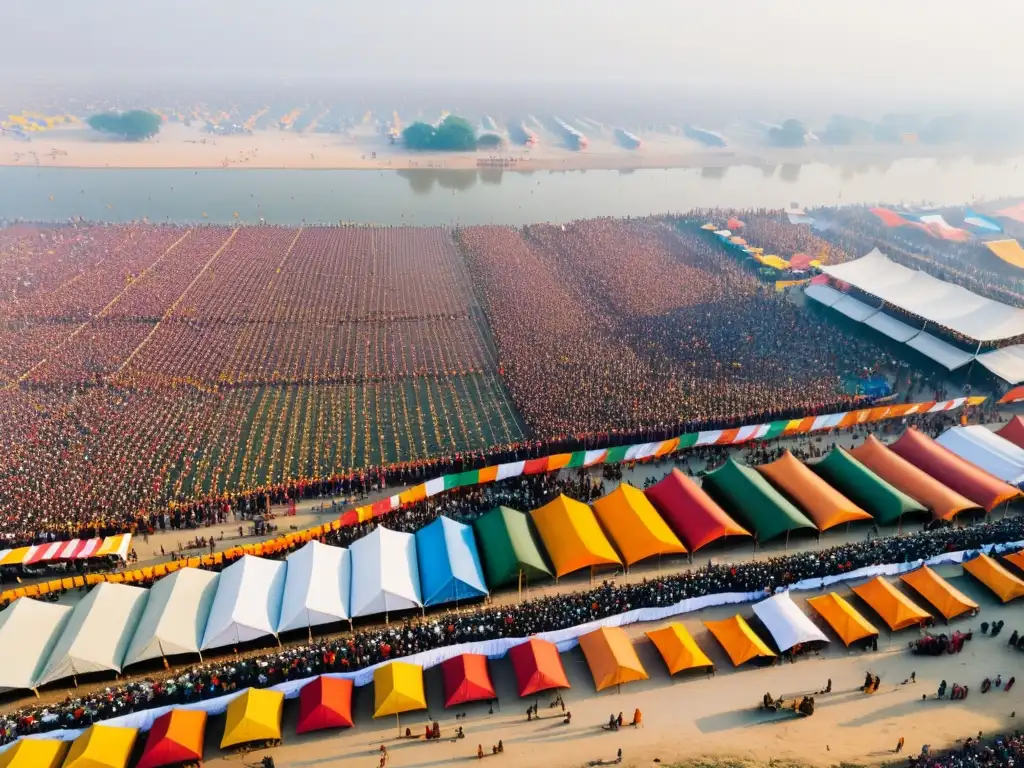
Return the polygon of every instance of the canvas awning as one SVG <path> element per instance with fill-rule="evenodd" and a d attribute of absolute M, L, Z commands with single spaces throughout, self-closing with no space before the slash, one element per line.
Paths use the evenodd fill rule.
<path fill-rule="evenodd" d="M 508 654 L 515 673 L 520 697 L 525 697 L 539 692 L 556 688 L 570 688 L 556 645 L 533 636 L 525 642 L 511 648 Z"/>
<path fill-rule="evenodd" d="M 844 599 L 835 592 L 808 598 L 807 602 L 830 626 L 837 634 L 846 646 L 863 639 L 880 634 L 876 628 Z"/>
<path fill-rule="evenodd" d="M 1010 554 L 1004 555 L 1004 559 L 1024 572 L 1024 550 L 1019 550 Z"/>
<path fill-rule="evenodd" d="M 1012 574 L 992 558 L 984 554 L 979 554 L 978 556 L 963 563 L 963 569 L 980 581 L 994 593 L 1004 603 L 1018 598 L 1024 595 L 1024 581 Z"/>
<path fill-rule="evenodd" d="M 955 588 L 926 565 L 902 575 L 901 580 L 917 592 L 947 620 L 978 608 L 978 604 Z"/>
<path fill-rule="evenodd" d="M 768 630 L 780 651 L 784 652 L 797 645 L 815 642 L 827 643 L 828 639 L 814 623 L 796 606 L 788 592 L 781 592 L 754 605 L 752 610 Z"/>
<path fill-rule="evenodd" d="M 621 565 L 621 561 L 602 531 L 592 511 L 587 505 L 561 494 L 560 496 L 532 513 L 532 518 L 553 564 L 557 578 L 584 568 L 606 565 Z"/>
<path fill-rule="evenodd" d="M 226 710 L 224 731 L 220 744 L 221 749 L 257 741 L 272 741 L 281 739 L 281 724 L 284 700 L 284 693 L 267 689 L 249 688 L 229 703 Z"/>
<path fill-rule="evenodd" d="M 299 693 L 299 712 L 296 733 L 300 734 L 320 730 L 353 726 L 352 705 L 353 680 L 344 678 L 338 678 L 321 675 L 302 687 Z"/>
<path fill-rule="evenodd" d="M 142 755 L 136 768 L 162 768 L 166 766 L 177 766 L 184 763 L 201 762 L 203 758 L 207 713 L 203 710 L 198 710 L 175 708 L 157 718 L 150 728 Z"/>
<path fill-rule="evenodd" d="M 602 627 L 579 637 L 579 643 L 592 674 L 597 691 L 630 682 L 649 679 L 627 634 L 621 627 Z"/>
<path fill-rule="evenodd" d="M 811 469 L 823 478 L 833 487 L 862 508 L 870 512 L 876 521 L 885 524 L 897 521 L 905 514 L 927 513 L 925 507 L 883 479 L 839 446 L 831 451 L 820 461 L 811 465 Z"/>
<path fill-rule="evenodd" d="M 351 586 L 350 608 L 352 616 L 357 617 L 418 608 L 422 606 L 415 539 L 412 534 L 395 531 L 379 526 L 369 534 L 353 542 L 349 548 L 352 559 L 352 572 L 354 576 Z"/>
<path fill-rule="evenodd" d="M 645 633 L 657 649 L 668 669 L 670 676 L 682 671 L 697 668 L 707 668 L 715 666 L 680 622 L 674 622 L 664 627 Z"/>
<path fill-rule="evenodd" d="M 71 745 L 69 742 L 51 739 L 44 739 L 22 738 L 5 751 L 0 754 L 0 768 L 60 768 Z"/>
<path fill-rule="evenodd" d="M 312 540 L 286 557 L 287 564 L 280 615 L 276 631 L 281 632 L 298 629 L 303 629 L 344 620 L 350 618 L 349 605 L 351 582 L 351 559 L 349 551 L 344 548 L 325 545 L 316 540 Z"/>
<path fill-rule="evenodd" d="M 393 662 L 374 669 L 374 718 L 399 714 L 405 712 L 426 709 L 422 667 L 418 665 L 401 662 Z"/>
<path fill-rule="evenodd" d="M 996 432 L 997 435 L 1019 447 L 1024 449 L 1024 419 L 1019 415 L 1014 415 L 1010 421 Z"/>
<path fill-rule="evenodd" d="M 488 594 L 472 528 L 442 515 L 415 532 L 415 540 L 422 598 L 424 605 L 429 606 L 480 598 Z"/>
<path fill-rule="evenodd" d="M 474 520 L 473 526 L 478 542 L 487 583 L 492 589 L 517 583 L 521 575 L 527 579 L 551 578 L 551 573 L 546 563 L 527 516 L 522 512 L 505 507 L 497 507 Z"/>
<path fill-rule="evenodd" d="M 958 456 L 1008 484 L 1017 487 L 1024 483 L 1024 450 L 981 425 L 973 425 L 949 428 L 936 439 L 937 443 Z"/>
<path fill-rule="evenodd" d="M 755 468 L 790 499 L 796 503 L 803 513 L 809 517 L 821 531 L 849 522 L 872 519 L 870 515 L 836 490 L 793 456 L 788 448 L 778 460 Z"/>
<path fill-rule="evenodd" d="M 813 523 L 764 479 L 758 472 L 730 458 L 726 463 L 705 476 L 703 488 L 746 528 L 757 532 L 758 540 L 762 543 L 782 534 L 801 529 L 816 530 Z"/>
<path fill-rule="evenodd" d="M 126 768 L 137 736 L 137 729 L 94 724 L 74 740 L 62 768 Z"/>
<path fill-rule="evenodd" d="M 704 621 L 704 625 L 720 643 L 735 666 L 739 666 L 748 661 L 755 658 L 773 658 L 777 656 L 757 635 L 742 616 L 736 614 L 734 617 L 718 621 Z"/>
<path fill-rule="evenodd" d="M 737 523 L 695 482 L 677 468 L 673 468 L 663 479 L 647 489 L 645 494 L 671 529 L 675 531 L 691 553 L 718 539 L 731 535 L 750 536 L 749 532 Z"/>
<path fill-rule="evenodd" d="M 593 509 L 604 530 L 609 533 L 627 565 L 655 556 L 685 553 L 685 548 L 641 491 L 626 483 L 621 483 L 611 493 L 593 502 Z"/>
<path fill-rule="evenodd" d="M 932 617 L 881 577 L 876 577 L 870 581 L 852 588 L 853 592 L 870 606 L 885 622 L 894 631 L 921 624 Z"/>
<path fill-rule="evenodd" d="M 1011 384 L 1017 384 L 1024 380 L 1024 345 L 1016 344 L 979 354 L 976 358 L 977 362 L 996 376 Z"/>
<path fill-rule="evenodd" d="M 245 555 L 221 572 L 215 595 L 203 637 L 202 650 L 241 643 L 276 634 L 276 628 L 279 621 L 286 571 L 286 563 Z"/>
<path fill-rule="evenodd" d="M 182 568 L 154 582 L 149 591 L 149 598 L 125 658 L 125 666 L 146 660 L 189 653 L 199 653 L 204 631 L 207 625 L 220 578 L 219 574 L 195 568 Z"/>
<path fill-rule="evenodd" d="M 921 331 L 906 342 L 907 346 L 911 348 L 951 371 L 967 365 L 975 356 L 971 353 L 963 350 L 925 331 Z"/>
<path fill-rule="evenodd" d="M 41 674 L 72 613 L 71 606 L 46 603 L 27 597 L 16 600 L 0 613 L 0 689 L 31 689 Z"/>
<path fill-rule="evenodd" d="M 466 653 L 446 660 L 441 664 L 446 708 L 481 700 L 492 700 L 497 698 L 488 668 L 488 661 L 486 655 Z"/>

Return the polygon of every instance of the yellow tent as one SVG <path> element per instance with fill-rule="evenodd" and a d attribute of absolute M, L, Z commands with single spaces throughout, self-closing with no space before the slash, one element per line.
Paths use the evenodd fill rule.
<path fill-rule="evenodd" d="M 685 553 L 685 548 L 655 509 L 643 492 L 626 483 L 621 483 L 615 490 L 593 503 L 594 511 L 601 524 L 610 535 L 622 554 L 627 565 L 656 555 Z"/>
<path fill-rule="evenodd" d="M 670 674 L 694 668 L 713 667 L 713 663 L 700 648 L 685 627 L 680 622 L 674 622 L 665 627 L 645 633 L 657 649 L 665 662 Z"/>
<path fill-rule="evenodd" d="M 702 224 L 701 229 L 704 230 L 709 231 L 713 231 L 717 230 L 717 228 L 714 224 L 710 223 L 707 223 L 703 225 Z"/>
<path fill-rule="evenodd" d="M 374 718 L 427 708 L 425 696 L 422 669 L 419 665 L 401 662 L 393 662 L 374 670 Z"/>
<path fill-rule="evenodd" d="M 771 658 L 777 656 L 754 632 L 742 616 L 737 615 L 731 618 L 719 621 L 710 621 L 704 622 L 704 626 L 711 632 L 723 647 L 736 667 L 756 657 Z"/>
<path fill-rule="evenodd" d="M 862 599 L 884 620 L 891 630 L 898 630 L 921 623 L 931 618 L 929 614 L 918 606 L 894 587 L 879 576 L 867 583 L 853 587 L 852 591 Z"/>
<path fill-rule="evenodd" d="M 220 743 L 222 749 L 228 747 L 258 741 L 272 741 L 281 739 L 281 725 L 284 697 L 284 692 L 250 688 L 228 704 L 226 713 L 224 733 Z"/>
<path fill-rule="evenodd" d="M 981 554 L 976 558 L 963 563 L 963 569 L 980 581 L 1000 598 L 1004 603 L 1015 599 L 1024 595 L 1024 581 L 1013 575 L 993 559 L 985 554 Z"/>
<path fill-rule="evenodd" d="M 862 639 L 879 634 L 877 629 L 837 593 L 833 592 L 828 594 L 808 598 L 807 602 L 830 626 L 847 646 Z"/>
<path fill-rule="evenodd" d="M 1004 261 L 1018 267 L 1024 267 L 1024 250 L 1016 239 L 1004 239 L 1006 240 L 991 241 L 985 242 L 986 247 L 995 255 Z"/>
<path fill-rule="evenodd" d="M 597 691 L 629 682 L 649 679 L 626 632 L 620 627 L 603 627 L 579 637 L 579 643 L 592 674 Z"/>
<path fill-rule="evenodd" d="M 73 742 L 62 768 L 125 768 L 128 763 L 137 734 L 137 729 L 101 725 L 97 724 L 90 727 Z"/>
<path fill-rule="evenodd" d="M 922 567 L 901 576 L 901 580 L 912 588 L 934 607 L 948 620 L 964 613 L 978 608 L 978 604 L 951 585 L 927 566 Z"/>
<path fill-rule="evenodd" d="M 561 495 L 548 504 L 532 512 L 532 517 L 555 568 L 556 578 L 583 568 L 604 565 L 621 565 L 621 561 L 601 529 L 592 511 L 586 504 Z"/>
<path fill-rule="evenodd" d="M 67 754 L 70 742 L 48 739 L 33 739 L 23 738 L 0 755 L 0 768 L 59 768 L 64 757 Z"/>

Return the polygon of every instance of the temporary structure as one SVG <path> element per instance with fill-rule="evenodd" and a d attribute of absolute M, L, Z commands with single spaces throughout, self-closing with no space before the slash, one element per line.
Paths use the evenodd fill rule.
<path fill-rule="evenodd" d="M 280 614 L 287 565 L 283 562 L 246 555 L 222 571 L 204 634 L 201 649 L 217 648 L 253 640 L 275 634 Z"/>
<path fill-rule="evenodd" d="M 426 709 L 422 667 L 417 665 L 403 662 L 392 662 L 374 669 L 374 718 L 400 714 L 404 712 Z"/>
<path fill-rule="evenodd" d="M 894 631 L 921 624 L 932 617 L 881 577 L 876 577 L 866 583 L 853 587 L 852 591 L 869 605 L 885 622 Z"/>
<path fill-rule="evenodd" d="M 703 488 L 733 516 L 749 530 L 756 532 L 758 539 L 762 543 L 777 536 L 801 529 L 817 530 L 815 525 L 791 503 L 776 490 L 756 471 L 730 458 L 726 463 L 705 476 Z"/>
<path fill-rule="evenodd" d="M 579 643 L 592 674 L 597 691 L 629 682 L 649 679 L 627 634 L 621 627 L 602 627 L 579 637 Z"/>
<path fill-rule="evenodd" d="M 492 700 L 498 698 L 489 674 L 487 657 L 481 654 L 467 653 L 445 660 L 441 665 L 444 687 L 446 708 L 478 700 Z"/>
<path fill-rule="evenodd" d="M 145 660 L 189 653 L 199 653 L 204 630 L 207 625 L 219 581 L 219 574 L 195 568 L 183 568 L 156 581 L 150 589 L 148 601 L 125 658 L 125 666 Z"/>
<path fill-rule="evenodd" d="M 351 559 L 348 549 L 331 546 L 312 540 L 286 558 L 287 566 L 280 616 L 277 626 L 277 633 L 297 629 L 304 629 L 348 619 L 351 578 Z"/>
<path fill-rule="evenodd" d="M 16 600 L 0 613 L 0 690 L 33 688 L 70 617 L 72 610 L 70 606 L 51 604 L 24 597 Z"/>
<path fill-rule="evenodd" d="M 996 432 L 998 436 L 1008 441 L 1021 448 L 1024 448 L 1024 416 L 1016 415 L 1004 426 Z M 1017 387 L 1020 389 L 1024 392 L 1024 387 Z"/>
<path fill-rule="evenodd" d="M 696 668 L 711 668 L 715 666 L 680 622 L 674 622 L 660 629 L 646 632 L 646 635 L 657 648 L 667 667 L 670 675 L 686 670 Z"/>
<path fill-rule="evenodd" d="M 1012 574 L 992 558 L 984 554 L 979 554 L 978 556 L 963 563 L 963 569 L 987 586 L 1003 603 L 1008 602 L 1024 595 L 1024 581 Z"/>
<path fill-rule="evenodd" d="M 5 751 L 0 754 L 0 768 L 60 768 L 65 756 L 69 752 L 70 742 L 51 739 L 42 739 L 22 738 Z"/>
<path fill-rule="evenodd" d="M 980 424 L 950 428 L 939 436 L 936 442 L 958 456 L 1012 486 L 1019 487 L 1024 483 L 1024 450 Z"/>
<path fill-rule="evenodd" d="M 1019 570 L 1024 571 L 1024 550 L 1020 550 L 1004 556 L 1005 560 L 1018 568 Z"/>
<path fill-rule="evenodd" d="M 525 642 L 511 648 L 508 655 L 516 676 L 519 695 L 523 697 L 549 689 L 570 687 L 556 646 L 552 643 L 532 636 Z"/>
<path fill-rule="evenodd" d="M 136 768 L 161 768 L 165 766 L 177 766 L 184 763 L 201 762 L 203 758 L 207 713 L 203 710 L 175 708 L 156 718 L 149 731 L 143 752 Z"/>
<path fill-rule="evenodd" d="M 354 723 L 352 713 L 352 703 L 353 683 L 351 679 L 332 677 L 321 675 L 302 687 L 299 694 L 299 713 L 296 734 L 333 728 L 352 727 Z"/>
<path fill-rule="evenodd" d="M 647 498 L 641 491 L 626 483 L 621 483 L 611 493 L 595 501 L 592 506 L 597 517 L 605 531 L 609 533 L 627 566 L 644 559 L 662 555 L 686 553 L 684 547 Z"/>
<path fill-rule="evenodd" d="M 752 610 L 768 630 L 780 651 L 784 652 L 795 646 L 815 642 L 827 643 L 828 639 L 821 630 L 795 605 L 788 591 L 779 593 L 754 605 Z"/>
<path fill-rule="evenodd" d="M 786 450 L 780 459 L 756 468 L 790 499 L 813 521 L 819 530 L 824 531 L 841 524 L 862 520 L 870 520 L 871 516 L 828 484 Z"/>
<path fill-rule="evenodd" d="M 560 577 L 583 568 L 607 565 L 621 565 L 621 561 L 602 531 L 592 511 L 586 504 L 561 495 L 544 506 L 532 512 L 532 517 L 555 568 L 555 576 Z"/>
<path fill-rule="evenodd" d="M 947 620 L 978 608 L 978 604 L 955 588 L 926 565 L 902 575 L 901 580 L 917 592 Z"/>
<path fill-rule="evenodd" d="M 846 646 L 863 639 L 879 635 L 878 630 L 843 598 L 835 592 L 808 598 L 807 602 L 830 626 L 837 634 Z"/>
<path fill-rule="evenodd" d="M 424 605 L 429 606 L 480 598 L 488 594 L 472 528 L 447 517 L 441 516 L 415 532 L 415 538 L 421 593 Z"/>
<path fill-rule="evenodd" d="M 350 546 L 354 578 L 351 585 L 350 607 L 352 616 L 357 617 L 411 609 L 422 607 L 415 540 L 412 534 L 395 531 L 379 526 L 369 534 L 353 542 Z"/>
<path fill-rule="evenodd" d="M 869 512 L 878 523 L 887 524 L 898 521 L 905 515 L 927 513 L 927 508 L 886 481 L 839 446 L 831 451 L 820 461 L 811 465 L 811 469 L 837 490 L 863 509 Z"/>
<path fill-rule="evenodd" d="M 524 513 L 505 507 L 498 507 L 475 519 L 473 526 L 479 546 L 487 583 L 492 589 L 517 583 L 521 577 L 529 579 L 550 578 L 551 572 L 543 557 L 540 547 L 531 529 L 529 520 Z"/>
<path fill-rule="evenodd" d="M 704 625 L 720 643 L 735 666 L 739 666 L 748 661 L 755 658 L 773 658 L 777 655 L 758 637 L 743 617 L 737 614 L 734 617 L 718 621 L 705 621 Z"/>
<path fill-rule="evenodd" d="M 281 739 L 281 726 L 284 698 L 284 693 L 267 689 L 249 688 L 229 703 L 226 710 L 224 731 L 220 744 L 221 749 L 252 742 L 275 741 Z"/>
<path fill-rule="evenodd" d="M 94 724 L 74 740 L 62 768 L 126 768 L 137 736 L 137 729 Z"/>
<path fill-rule="evenodd" d="M 749 532 L 737 523 L 696 483 L 676 467 L 660 481 L 646 490 L 645 494 L 668 525 L 677 533 L 691 553 L 718 539 L 730 536 L 750 536 Z"/>

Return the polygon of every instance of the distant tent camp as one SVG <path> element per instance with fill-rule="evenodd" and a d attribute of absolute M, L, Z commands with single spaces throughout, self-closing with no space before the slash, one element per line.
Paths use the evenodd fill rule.
<path fill-rule="evenodd" d="M 466 653 L 446 660 L 441 665 L 445 695 L 445 707 L 447 708 L 474 701 L 496 699 L 497 695 L 490 677 L 487 656 L 480 654 Z"/>
<path fill-rule="evenodd" d="M 658 650 L 668 669 L 670 676 L 682 671 L 697 668 L 711 668 L 715 666 L 680 622 L 673 622 L 665 627 L 645 633 Z"/>
<path fill-rule="evenodd" d="M 768 483 L 758 472 L 729 458 L 724 465 L 707 474 L 704 479 L 704 489 L 749 530 L 757 531 L 759 542 L 764 542 L 791 531 L 802 529 L 816 530 L 813 523 Z"/>
<path fill-rule="evenodd" d="M 0 768 L 60 768 L 70 746 L 69 742 L 51 739 L 42 739 L 22 738 L 0 755 Z"/>
<path fill-rule="evenodd" d="M 815 524 L 821 532 L 845 523 L 862 520 L 870 520 L 871 516 L 828 484 L 786 450 L 780 458 L 774 461 L 755 468 L 799 507 Z"/>
<path fill-rule="evenodd" d="M 853 592 L 870 606 L 886 623 L 892 631 L 896 631 L 928 621 L 932 617 L 881 577 L 876 577 L 870 581 L 852 588 Z"/>
<path fill-rule="evenodd" d="M 374 669 L 374 718 L 424 709 L 427 707 L 424 688 L 422 667 L 414 664 L 396 661 Z"/>
<path fill-rule="evenodd" d="M 639 659 L 628 635 L 622 627 L 602 627 L 579 637 L 579 643 L 592 674 L 597 691 L 629 682 L 649 679 Z"/>
<path fill-rule="evenodd" d="M 284 693 L 266 689 L 249 688 L 228 704 L 225 717 L 224 731 L 220 744 L 221 749 L 257 741 L 275 741 L 281 739 L 281 723 L 284 699 Z"/>
<path fill-rule="evenodd" d="M 492 589 L 517 583 L 521 573 L 524 579 L 550 578 L 551 574 L 526 515 L 522 512 L 505 507 L 498 507 L 477 518 L 473 523 L 488 584 Z"/>
<path fill-rule="evenodd" d="M 955 588 L 926 565 L 902 575 L 901 580 L 917 592 L 947 620 L 978 608 L 978 604 Z"/>
<path fill-rule="evenodd" d="M 330 677 L 322 675 L 302 687 L 299 693 L 299 712 L 296 730 L 298 734 L 320 730 L 353 726 L 352 705 L 353 681 L 349 679 Z"/>
<path fill-rule="evenodd" d="M 834 591 L 825 595 L 821 595 L 808 598 L 807 602 L 830 626 L 847 646 L 853 643 L 879 634 L 877 629 L 845 600 Z"/>
<path fill-rule="evenodd" d="M 532 517 L 555 568 L 555 576 L 560 577 L 583 568 L 607 565 L 621 565 L 621 561 L 602 531 L 592 511 L 587 505 L 566 496 L 562 495 L 532 512 Z"/>
<path fill-rule="evenodd" d="M 138 729 L 94 724 L 74 740 L 62 768 L 125 768 L 128 764 L 137 735 Z"/>
<path fill-rule="evenodd" d="M 525 642 L 511 648 L 508 654 L 515 673 L 519 696 L 524 697 L 550 689 L 570 687 L 556 646 L 552 643 L 532 636 Z"/>
<path fill-rule="evenodd" d="M 828 453 L 822 460 L 811 466 L 812 470 L 821 476 L 831 485 L 862 508 L 870 512 L 878 523 L 887 524 L 900 520 L 904 515 L 928 513 L 925 507 L 883 479 L 857 460 L 841 447 L 837 447 Z"/>
<path fill-rule="evenodd" d="M 691 553 L 720 538 L 732 535 L 749 536 L 749 532 L 737 523 L 695 482 L 676 467 L 662 479 L 644 492 L 661 516 L 683 541 Z"/>
<path fill-rule="evenodd" d="M 742 616 L 736 615 L 731 618 L 719 621 L 705 621 L 704 625 L 723 647 L 733 664 L 737 667 L 754 658 L 773 658 L 777 655 L 759 638 Z"/>
<path fill-rule="evenodd" d="M 621 553 L 627 566 L 647 558 L 664 555 L 685 553 L 685 548 L 641 491 L 626 483 L 621 483 L 612 492 L 592 503 L 593 509 L 602 526 L 609 534 Z"/>
<path fill-rule="evenodd" d="M 447 517 L 441 516 L 415 532 L 415 540 L 422 598 L 424 605 L 429 606 L 480 598 L 488 594 L 472 528 Z"/>
<path fill-rule="evenodd" d="M 135 768 L 160 768 L 202 761 L 203 755 L 207 715 L 206 711 L 175 708 L 157 718 L 149 731 L 143 753 Z"/>
<path fill-rule="evenodd" d="M 1005 603 L 1024 596 L 1024 581 L 1011 573 L 988 555 L 980 554 L 978 556 L 962 564 L 965 571 L 969 573 L 991 590 L 1001 601 Z"/>

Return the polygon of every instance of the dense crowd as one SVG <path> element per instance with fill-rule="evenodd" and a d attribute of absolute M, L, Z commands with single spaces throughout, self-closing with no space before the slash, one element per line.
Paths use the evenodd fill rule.
<path fill-rule="evenodd" d="M 986 738 L 980 733 L 978 738 L 968 737 L 959 742 L 955 749 L 932 752 L 929 748 L 909 758 L 908 764 L 912 768 L 1013 768 L 1020 765 L 1024 758 L 1024 736 L 1018 729 L 1014 732 Z"/>

